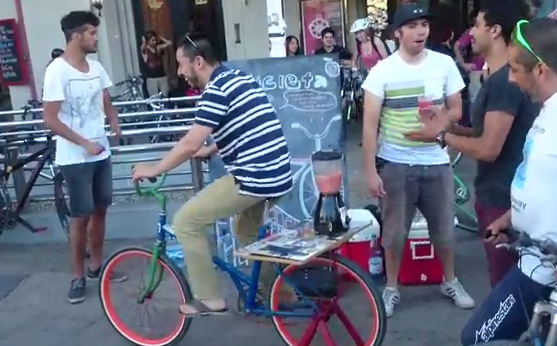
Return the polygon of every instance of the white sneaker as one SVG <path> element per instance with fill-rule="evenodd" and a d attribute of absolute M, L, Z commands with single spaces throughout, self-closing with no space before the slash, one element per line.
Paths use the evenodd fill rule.
<path fill-rule="evenodd" d="M 387 317 L 393 316 L 392 315 L 394 311 L 394 306 L 399 303 L 400 299 L 400 294 L 397 288 L 395 287 L 385 287 L 385 288 L 382 294 L 382 298 L 385 306 L 385 309 Z"/>
<path fill-rule="evenodd" d="M 453 281 L 449 282 L 444 282 L 440 285 L 441 293 L 446 296 L 450 298 L 454 301 L 455 305 L 463 309 L 471 309 L 475 307 L 475 302 L 471 297 L 465 290 L 456 277 Z"/>

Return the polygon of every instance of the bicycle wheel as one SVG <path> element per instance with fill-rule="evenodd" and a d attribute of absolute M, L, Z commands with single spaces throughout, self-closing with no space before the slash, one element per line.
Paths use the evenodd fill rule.
<path fill-rule="evenodd" d="M 181 270 L 164 254 L 160 254 L 156 261 L 155 272 L 162 275 L 151 274 L 160 278 L 153 280 L 159 282 L 154 291 L 146 295 L 142 303 L 139 295 L 146 289 L 151 276 L 150 270 L 152 263 L 153 255 L 152 251 L 143 248 L 129 247 L 120 250 L 111 255 L 104 266 L 100 276 L 99 295 L 103 311 L 109 322 L 118 334 L 133 344 L 141 346 L 164 346 L 173 345 L 183 339 L 191 324 L 191 319 L 179 314 L 179 305 L 193 298 L 188 284 Z M 133 327 L 128 323 L 129 319 L 123 314 L 132 312 L 136 312 L 140 317 L 144 317 L 152 311 L 163 312 L 163 316 L 147 317 L 148 322 L 158 322 L 159 326 L 151 327 Z M 135 260 L 141 262 L 145 265 L 139 273 L 140 277 L 126 272 L 127 280 L 119 283 L 111 282 L 110 277 L 115 272 L 122 273 L 123 269 L 130 269 L 129 260 Z M 173 297 L 178 299 L 160 308 L 152 308 L 156 297 L 167 300 Z M 116 302 L 123 301 L 127 297 L 131 305 L 119 313 L 116 307 Z M 138 280 L 138 287 L 127 289 L 122 286 L 132 282 Z M 119 294 L 124 294 L 123 298 L 115 298 Z M 137 311 L 145 307 L 145 311 Z M 148 275 L 143 277 L 144 272 Z"/>
<path fill-rule="evenodd" d="M 312 218 L 314 211 L 318 196 L 317 191 L 313 177 L 312 170 L 310 166 L 306 166 L 302 168 L 305 171 L 301 173 L 301 177 L 298 181 L 298 197 L 301 208 L 305 219 Z"/>
<path fill-rule="evenodd" d="M 330 340 L 335 336 L 335 343 L 339 345 L 380 346 L 385 336 L 387 320 L 384 306 L 381 297 L 381 292 L 376 288 L 370 275 L 350 260 L 340 257 L 333 259 L 318 257 L 303 265 L 288 265 L 277 278 L 271 288 L 269 299 L 269 309 L 274 312 L 285 311 L 289 312 L 291 316 L 272 316 L 271 320 L 276 330 L 286 345 L 290 346 L 299 345 L 313 345 L 332 344 Z M 280 301 L 284 291 L 283 285 L 287 282 L 292 283 L 303 296 L 306 304 L 300 301 L 287 305 Z M 304 317 L 293 317 L 296 311 L 311 313 L 312 309 L 314 317 L 306 328 L 297 336 L 286 327 L 299 327 L 301 323 L 289 323 L 286 319 L 295 318 L 299 321 Z M 344 287 L 349 294 L 350 320 L 339 304 Z M 363 289 L 359 297 L 354 293 L 355 285 Z M 309 302 L 318 305 L 318 310 L 312 308 Z M 359 318 L 352 315 L 364 312 Z M 366 311 L 366 305 L 372 309 Z M 319 328 L 318 320 L 322 324 Z M 367 300 L 364 306 L 363 299 Z M 320 333 L 316 335 L 318 329 Z"/>
<path fill-rule="evenodd" d="M 0 237 L 4 230 L 12 227 L 13 222 L 12 211 L 12 204 L 10 195 L 6 183 L 4 179 L 0 179 Z M 4 174 L 0 171 L 0 175 Z"/>
<path fill-rule="evenodd" d="M 70 240 L 69 209 L 68 209 L 64 191 L 64 181 L 61 172 L 57 172 L 53 179 L 54 181 L 54 192 L 55 206 L 58 218 L 62 228 L 67 238 Z"/>

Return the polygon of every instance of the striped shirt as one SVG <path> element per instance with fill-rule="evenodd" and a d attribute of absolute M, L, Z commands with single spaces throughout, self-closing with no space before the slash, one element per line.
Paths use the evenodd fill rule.
<path fill-rule="evenodd" d="M 454 61 L 447 55 L 428 50 L 424 59 L 416 65 L 407 64 L 396 52 L 387 58 L 381 61 L 371 69 L 362 87 L 365 91 L 374 95 L 383 101 L 380 116 L 380 145 L 377 155 L 386 160 L 399 163 L 415 165 L 419 164 L 432 165 L 449 163 L 448 153 L 435 143 L 413 141 L 406 138 L 406 134 L 420 129 L 422 124 L 418 109 L 419 99 L 426 96 L 434 105 L 441 106 L 445 104 L 446 97 L 457 94 L 464 86 L 460 73 Z"/>
<path fill-rule="evenodd" d="M 215 142 L 227 170 L 235 178 L 239 185 L 239 190 L 241 194 L 259 197 L 279 197 L 284 195 L 293 188 L 293 180 L 291 168 L 291 158 L 283 132 L 275 110 L 264 92 L 252 76 L 236 69 L 229 69 L 221 65 L 215 69 L 198 105 L 195 123 L 212 128 Z"/>

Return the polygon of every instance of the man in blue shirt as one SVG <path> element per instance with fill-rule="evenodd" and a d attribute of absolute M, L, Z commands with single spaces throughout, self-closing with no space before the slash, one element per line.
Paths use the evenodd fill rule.
<path fill-rule="evenodd" d="M 140 164 L 135 167 L 132 177 L 135 181 L 159 175 L 172 169 L 193 157 L 206 157 L 218 152 L 224 162 L 228 174 L 212 183 L 187 202 L 176 214 L 173 221 L 173 227 L 178 239 L 183 246 L 185 259 L 188 267 L 189 281 L 196 299 L 180 307 L 180 312 L 188 317 L 224 313 L 228 311 L 221 292 L 222 286 L 212 263 L 210 249 L 206 236 L 206 229 L 218 219 L 238 215 L 235 229 L 241 243 L 246 244 L 254 241 L 268 202 L 272 203 L 289 192 L 293 185 L 290 154 L 276 112 L 258 83 L 252 76 L 236 69 L 229 69 L 221 65 L 208 41 L 193 39 L 187 36 L 175 55 L 179 65 L 178 73 L 185 78 L 190 85 L 204 90 L 199 103 L 194 125 L 169 153 L 159 162 L 153 165 Z M 262 272 L 262 283 L 266 289 L 274 281 L 272 268 L 265 268 Z M 203 147 L 205 142 L 211 134 L 216 144 Z"/>

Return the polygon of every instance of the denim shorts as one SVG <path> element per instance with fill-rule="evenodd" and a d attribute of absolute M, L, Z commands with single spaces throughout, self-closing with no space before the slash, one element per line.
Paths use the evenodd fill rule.
<path fill-rule="evenodd" d="M 103 160 L 67 165 L 59 166 L 65 182 L 69 199 L 69 208 L 71 217 L 86 217 L 92 215 L 96 208 L 107 207 L 112 204 L 112 167 L 110 157 Z"/>
<path fill-rule="evenodd" d="M 385 249 L 392 249 L 396 251 L 402 251 L 417 208 L 422 213 L 428 223 L 429 235 L 434 246 L 445 248 L 452 246 L 454 235 L 454 184 L 452 170 L 448 164 L 434 165 L 411 165 L 382 161 L 380 171 L 386 195 L 380 199 L 382 222 L 382 244 Z"/>

